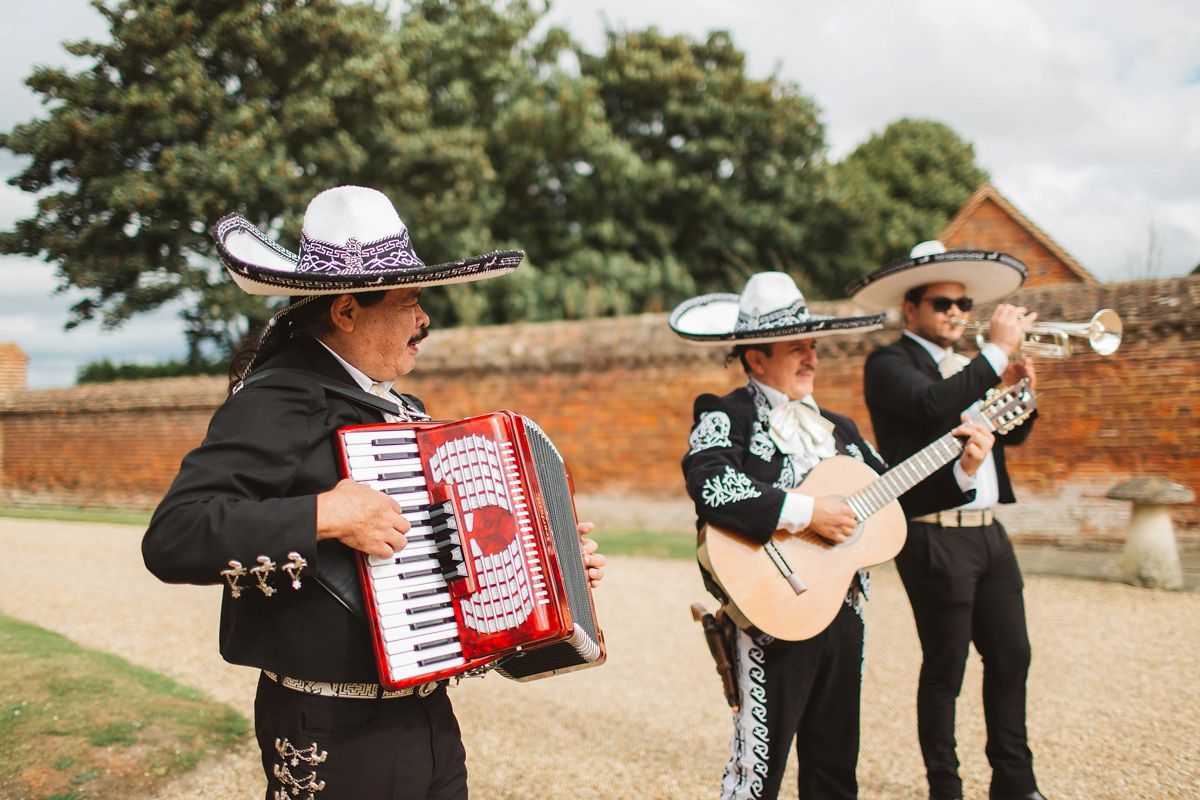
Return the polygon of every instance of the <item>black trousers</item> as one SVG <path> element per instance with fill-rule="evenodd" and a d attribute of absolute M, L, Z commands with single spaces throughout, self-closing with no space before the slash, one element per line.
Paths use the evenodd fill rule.
<path fill-rule="evenodd" d="M 333 698 L 293 691 L 262 675 L 255 702 L 255 728 L 267 781 L 266 800 L 465 800 L 467 793 L 465 754 L 458 725 L 444 684 L 426 697 L 415 695 L 390 699 Z"/>
<path fill-rule="evenodd" d="M 991 796 L 1024 795 L 1037 789 L 1026 734 L 1026 682 L 1031 656 L 1023 598 L 1023 582 L 1013 549 L 1004 528 L 997 522 L 985 527 L 944 528 L 936 524 L 910 521 L 906 544 L 895 561 L 913 611 L 923 655 L 917 694 L 918 733 L 932 798 L 954 798 L 963 796 L 955 740 L 955 702 L 961 690 L 970 643 L 974 643 L 983 663 L 983 705 L 987 735 L 986 754 L 992 769 Z"/>
<path fill-rule="evenodd" d="M 721 800 L 773 800 L 778 794 L 793 738 L 798 762 L 798 797 L 802 800 L 854 800 L 857 796 L 856 770 L 859 747 L 860 692 L 863 657 L 863 619 L 846 603 L 826 630 L 811 639 L 796 642 L 774 641 L 766 643 L 738 630 L 735 651 L 739 676 L 740 710 L 734 714 L 735 729 L 730 745 L 731 757 L 723 777 Z"/>

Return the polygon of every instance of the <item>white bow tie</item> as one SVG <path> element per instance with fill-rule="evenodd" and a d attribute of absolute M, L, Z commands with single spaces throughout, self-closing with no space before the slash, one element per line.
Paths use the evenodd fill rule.
<path fill-rule="evenodd" d="M 939 372 L 943 378 L 947 378 L 961 371 L 966 365 L 970 363 L 970 359 L 953 351 L 949 351 L 943 357 L 939 363 Z"/>
<path fill-rule="evenodd" d="M 822 458 L 828 458 L 836 454 L 836 444 L 832 435 L 833 424 L 820 415 L 818 411 L 802 401 L 794 400 L 780 405 L 770 411 L 768 417 L 771 438 L 783 453 L 791 454 L 807 452 Z"/>

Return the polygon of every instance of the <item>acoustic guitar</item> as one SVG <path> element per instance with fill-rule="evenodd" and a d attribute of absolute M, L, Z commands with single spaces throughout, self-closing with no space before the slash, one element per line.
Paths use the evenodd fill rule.
<path fill-rule="evenodd" d="M 764 545 L 710 524 L 702 530 L 698 554 L 732 602 L 727 610 L 735 621 L 782 640 L 808 639 L 824 630 L 836 616 L 856 570 L 889 561 L 902 549 L 907 533 L 906 519 L 897 498 L 962 453 L 963 442 L 949 432 L 882 475 L 850 456 L 837 456 L 821 461 L 794 490 L 815 497 L 841 495 L 860 521 L 852 537 L 836 545 L 809 531 L 794 534 L 781 529 Z M 1036 408 L 1035 395 L 1025 380 L 991 394 L 977 411 L 969 412 L 970 421 L 982 423 L 995 433 L 1004 433 L 1021 424 Z"/>

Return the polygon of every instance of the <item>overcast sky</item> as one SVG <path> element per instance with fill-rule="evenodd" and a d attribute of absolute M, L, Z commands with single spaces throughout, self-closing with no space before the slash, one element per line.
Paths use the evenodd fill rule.
<path fill-rule="evenodd" d="M 637 30 L 654 25 L 665 33 L 684 33 L 700 39 L 714 29 L 729 30 L 755 78 L 774 73 L 796 84 L 817 103 L 834 160 L 905 116 L 942 121 L 975 147 L 976 159 L 1002 194 L 1097 278 L 1106 281 L 1183 275 L 1200 263 L 1200 17 L 1194 0 L 787 0 L 558 0 L 549 14 L 595 53 L 602 49 L 604 25 Z M 141 318 L 110 334 L 93 324 L 63 332 L 72 293 L 57 294 L 53 269 L 42 261 L 0 257 L 5 282 L 0 297 L 0 341 L 15 341 L 31 358 L 28 376 L 31 388 L 71 386 L 79 364 L 100 359 L 151 363 L 186 355 L 176 307 Z M 81 38 L 108 38 L 100 17 L 85 0 L 0 0 L 5 22 L 5 54 L 0 66 L 0 131 L 42 115 L 42 108 L 23 83 L 35 64 L 72 65 L 60 43 Z M 0 186 L 0 229 L 32 214 L 33 198 L 6 185 Z M 0 176 L 11 177 L 20 165 L 10 154 L 0 151 Z M 1152 241 L 1157 242 L 1152 275 L 1145 272 Z"/>

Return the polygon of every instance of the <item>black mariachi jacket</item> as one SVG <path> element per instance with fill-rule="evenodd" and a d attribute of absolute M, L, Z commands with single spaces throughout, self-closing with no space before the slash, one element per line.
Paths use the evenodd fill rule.
<path fill-rule="evenodd" d="M 337 682 L 379 682 L 379 677 L 362 601 L 355 551 L 334 540 L 316 541 L 316 495 L 332 488 L 341 479 L 334 434 L 341 426 L 383 422 L 382 412 L 322 387 L 320 380 L 356 390 L 353 379 L 321 344 L 302 338 L 260 366 L 253 374 L 284 368 L 253 382 L 227 398 L 214 414 L 204 441 L 184 458 L 176 478 L 153 515 L 142 544 L 144 561 L 152 573 L 168 583 L 227 584 L 222 574 L 234 560 L 250 571 L 265 557 L 275 566 L 261 578 L 249 573 L 239 578 L 240 596 L 235 598 L 229 585 L 224 586 L 220 628 L 220 652 L 227 661 L 306 680 Z M 291 576 L 281 570 L 294 552 L 308 563 L 299 573 L 300 589 L 293 589 Z"/>
<path fill-rule="evenodd" d="M 961 413 L 982 397 L 1001 380 L 984 356 L 979 354 L 956 375 L 943 379 L 933 358 L 922 345 L 907 335 L 902 335 L 898 342 L 875 349 L 867 358 L 864 367 L 864 395 L 880 451 L 889 462 L 897 464 L 959 425 Z M 909 518 L 959 506 L 965 502 L 959 493 L 946 490 L 943 478 L 952 468 L 949 464 L 899 498 Z M 992 451 L 999 481 L 999 503 L 1013 503 L 1015 499 L 1005 460 L 1005 448 L 1021 444 L 1030 434 L 1037 415 L 1036 409 L 1028 420 L 1008 433 L 997 437 Z"/>
<path fill-rule="evenodd" d="M 739 533 L 756 542 L 767 543 L 775 531 L 787 490 L 797 486 L 817 462 L 790 457 L 779 450 L 769 435 L 769 402 L 757 384 L 750 383 L 721 398 L 711 394 L 700 395 L 694 403 L 694 423 L 689 439 L 690 449 L 681 461 L 688 491 L 696 506 L 698 529 L 708 524 Z M 886 465 L 862 437 L 853 421 L 847 417 L 822 409 L 820 414 L 834 424 L 833 433 L 839 454 L 852 456 L 879 472 L 886 471 Z"/>

